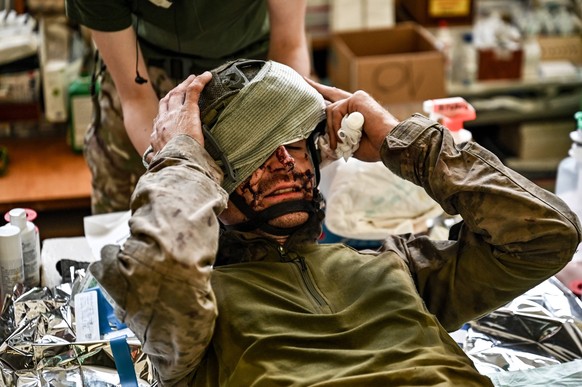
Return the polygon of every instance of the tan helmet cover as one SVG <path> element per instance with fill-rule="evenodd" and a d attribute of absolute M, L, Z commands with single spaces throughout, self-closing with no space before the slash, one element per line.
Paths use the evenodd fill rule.
<path fill-rule="evenodd" d="M 325 118 L 325 103 L 323 97 L 304 80 L 302 76 L 288 66 L 272 61 L 266 61 L 253 78 L 235 93 L 224 93 L 225 99 L 224 107 L 206 128 L 217 145 L 224 158 L 220 158 L 208 139 L 205 140 L 205 147 L 221 167 L 227 159 L 236 175 L 236 179 L 225 177 L 222 186 L 230 194 L 271 156 L 278 146 L 308 138 L 317 125 Z M 236 61 L 213 71 L 213 82 L 220 82 L 225 69 L 242 62 Z M 203 107 L 204 91 L 201 100 L 202 121 L 207 123 L 208 110 Z"/>

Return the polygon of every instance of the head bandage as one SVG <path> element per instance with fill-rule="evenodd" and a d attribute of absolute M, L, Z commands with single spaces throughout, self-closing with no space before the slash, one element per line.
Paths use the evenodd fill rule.
<path fill-rule="evenodd" d="M 205 147 L 218 164 L 225 169 L 224 160 L 228 161 L 234 172 L 234 179 L 226 176 L 222 184 L 223 188 L 230 194 L 271 156 L 278 146 L 308 138 L 316 127 L 325 117 L 325 104 L 322 96 L 296 72 L 288 66 L 268 60 L 250 81 L 236 92 L 230 94 L 225 99 L 224 108 L 213 122 L 205 128 L 213 139 L 206 138 Z M 221 82 L 226 76 L 221 75 L 227 65 L 213 71 L 213 82 Z M 206 123 L 204 103 L 204 90 L 201 96 L 202 121 Z M 245 62 L 238 61 L 229 65 Z"/>

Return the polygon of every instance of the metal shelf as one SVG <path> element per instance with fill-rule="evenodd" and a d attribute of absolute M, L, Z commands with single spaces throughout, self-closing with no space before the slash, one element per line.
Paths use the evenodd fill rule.
<path fill-rule="evenodd" d="M 534 120 L 548 120 L 552 119 L 570 117 L 581 108 L 582 96 L 582 77 L 565 77 L 546 80 L 530 81 L 495 81 L 479 82 L 469 86 L 457 85 L 450 85 L 447 92 L 451 96 L 461 96 L 473 105 L 477 111 L 477 119 L 466 123 L 467 127 L 471 127 L 496 124 L 515 123 Z"/>
<path fill-rule="evenodd" d="M 516 94 L 528 92 L 533 93 L 539 93 L 554 94 L 564 89 L 569 89 L 582 87 L 582 76 L 574 77 L 554 77 L 550 79 L 526 80 L 502 80 L 477 82 L 471 85 L 453 84 L 448 85 L 448 94 L 452 96 L 462 96 L 467 99 L 468 98 L 484 97 L 503 94 Z"/>

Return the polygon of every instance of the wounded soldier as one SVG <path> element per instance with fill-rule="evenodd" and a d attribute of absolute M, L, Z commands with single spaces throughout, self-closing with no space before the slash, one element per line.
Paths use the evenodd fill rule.
<path fill-rule="evenodd" d="M 365 92 L 350 93 L 306 80 L 289 67 L 275 62 L 239 60 L 186 80 L 161 99 L 149 150 L 143 158 L 149 164 L 131 199 L 130 238 L 121 246 L 105 246 L 101 260 L 90 267 L 93 274 L 116 303 L 117 313 L 139 338 L 155 369 L 156 376 L 162 386 L 431 386 L 435 385 L 486 386 L 491 384 L 447 333 L 493 310 L 560 271 L 571 258 L 582 237 L 579 220 L 560 199 L 503 165 L 494 155 L 473 141 L 457 147 L 447 128 L 418 114 L 400 122 Z M 317 137 L 327 136 L 332 149 L 342 142 L 337 133 L 343 116 L 358 111 L 365 117 L 361 139 L 353 157 L 366 162 L 382 161 L 393 173 L 420 186 L 450 214 L 461 214 L 463 221 L 456 240 L 436 241 L 422 235 L 388 235 L 383 252 L 363 253 L 341 244 L 318 244 L 324 212 L 318 187 L 320 156 Z"/>

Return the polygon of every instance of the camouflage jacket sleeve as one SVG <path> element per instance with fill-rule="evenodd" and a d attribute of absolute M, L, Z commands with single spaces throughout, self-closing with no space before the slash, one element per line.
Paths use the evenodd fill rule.
<path fill-rule="evenodd" d="M 581 227 L 578 219 L 560 199 L 505 166 L 491 153 L 473 141 L 462 147 L 456 147 L 448 130 L 439 124 L 420 115 L 414 115 L 393 129 L 382 146 L 381 153 L 384 164 L 396 174 L 420 186 L 450 214 L 460 214 L 464 221 L 457 241 L 432 241 L 424 237 L 409 237 L 392 241 L 400 246 L 388 246 L 389 250 L 400 251 L 408 262 L 420 293 L 430 311 L 435 314 L 447 329 L 452 330 L 469 320 L 480 316 L 502 305 L 556 273 L 571 259 L 581 237 Z"/>
<path fill-rule="evenodd" d="M 132 197 L 132 216 L 129 223 L 132 234 L 122 247 L 108 246 L 103 249 L 101 259 L 90 270 L 117 305 L 116 313 L 140 339 L 155 368 L 156 375 L 163 385 L 178 384 L 191 377 L 201 359 L 212 336 L 217 312 L 214 295 L 210 285 L 210 277 L 218 244 L 219 227 L 217 216 L 226 206 L 228 196 L 220 186 L 222 174 L 205 150 L 192 138 L 183 135 L 173 138 L 156 157 L 140 180 Z"/>

